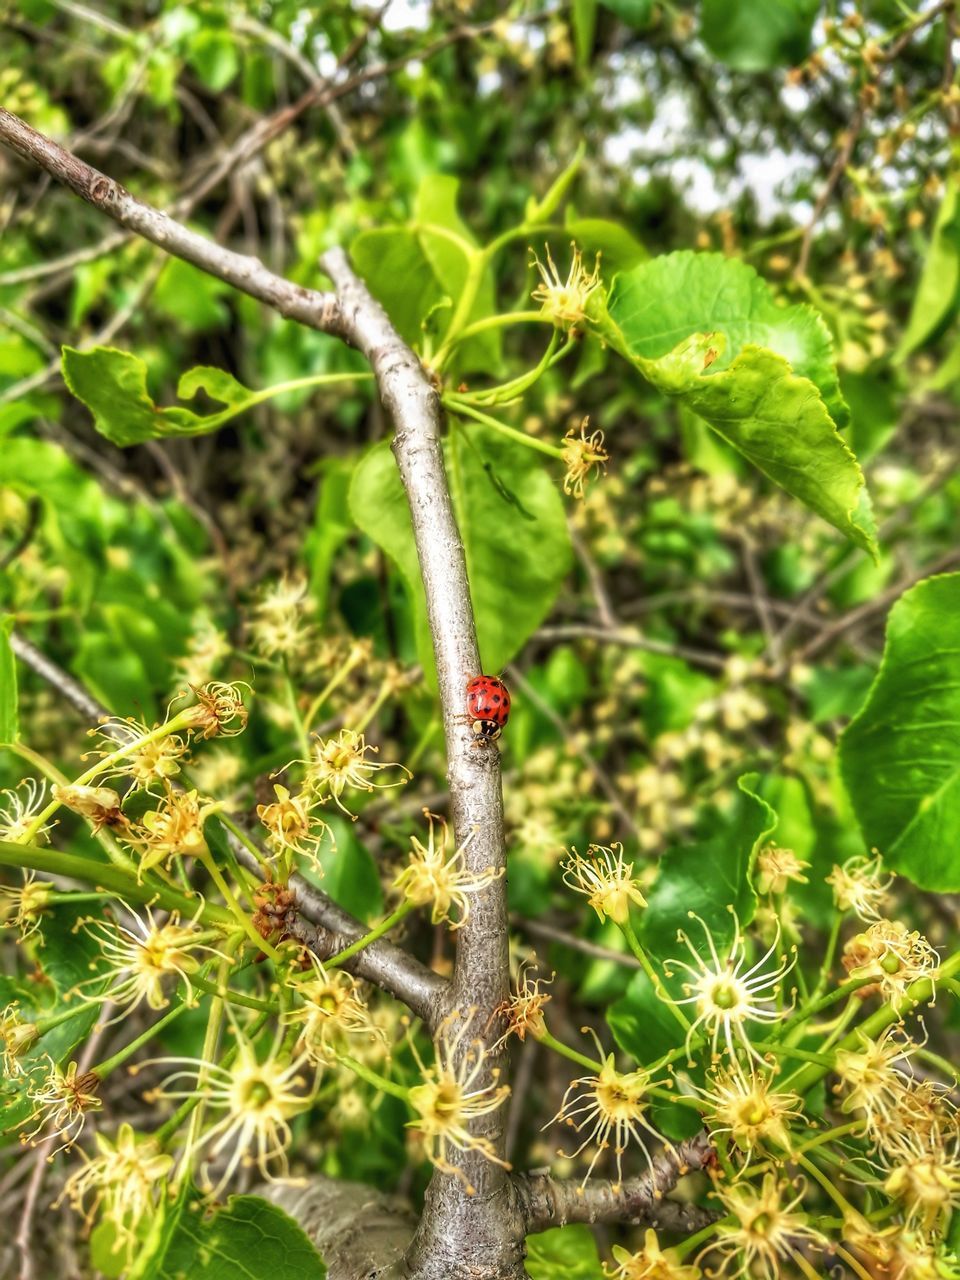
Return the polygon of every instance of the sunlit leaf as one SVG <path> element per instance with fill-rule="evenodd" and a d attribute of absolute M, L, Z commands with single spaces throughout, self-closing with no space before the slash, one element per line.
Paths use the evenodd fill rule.
<path fill-rule="evenodd" d="M 889 612 L 883 660 L 864 706 L 840 739 L 840 756 L 843 776 L 868 847 L 878 847 L 891 867 L 925 889 L 941 892 L 960 891 L 960 573 L 928 578 L 905 593 Z"/>

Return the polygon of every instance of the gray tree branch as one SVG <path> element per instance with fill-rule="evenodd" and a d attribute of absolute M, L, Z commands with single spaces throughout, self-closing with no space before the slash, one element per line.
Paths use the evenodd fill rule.
<path fill-rule="evenodd" d="M 284 316 L 323 331 L 336 332 L 338 319 L 337 303 L 334 294 L 312 291 L 274 274 L 256 258 L 227 250 L 128 193 L 125 188 L 37 131 L 15 115 L 0 106 L 0 141 L 21 157 L 39 166 L 98 210 L 150 242 L 272 307 Z"/>
<path fill-rule="evenodd" d="M 708 1133 L 702 1131 L 693 1137 L 661 1152 L 653 1161 L 653 1171 L 618 1184 L 600 1179 L 582 1185 L 574 1180 L 563 1180 L 540 1174 L 515 1175 L 514 1182 L 528 1231 L 535 1232 L 566 1222 L 624 1222 L 653 1225 L 682 1232 L 696 1230 L 714 1220 L 715 1215 L 697 1206 L 663 1199 L 685 1173 L 705 1168 L 713 1152 Z"/>
<path fill-rule="evenodd" d="M 381 397 L 395 425 L 393 447 L 410 507 L 435 656 L 447 751 L 447 773 L 455 835 L 470 874 L 505 868 L 499 750 L 494 743 L 477 743 L 464 711 L 465 685 L 481 668 L 463 546 L 452 508 L 441 446 L 442 417 L 439 397 L 415 355 L 396 333 L 386 314 L 351 269 L 343 251 L 330 250 L 321 263 L 337 288 L 341 335 L 367 357 L 376 376 Z M 467 1195 L 464 1180 L 436 1171 L 428 1188 L 424 1212 L 408 1258 L 409 1272 L 419 1280 L 503 1280 L 522 1276 L 523 1228 L 508 1171 L 477 1153 L 468 1151 L 457 1159 L 463 1178 L 476 1192 Z M 476 1036 L 482 1038 L 494 1011 L 508 991 L 508 924 L 504 876 L 473 896 L 469 919 L 457 932 L 457 955 L 449 1001 L 449 1011 L 472 1018 Z M 505 1158 L 506 1110 L 502 1107 L 476 1123 L 476 1131 L 489 1140 L 499 1158 Z M 504 1066 L 501 1053 L 485 1059 L 490 1074 Z"/>

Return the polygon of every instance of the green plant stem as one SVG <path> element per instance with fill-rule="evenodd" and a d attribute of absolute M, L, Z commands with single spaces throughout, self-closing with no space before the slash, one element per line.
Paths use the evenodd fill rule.
<path fill-rule="evenodd" d="M 56 1027 L 89 1010 L 90 1004 L 83 1002 L 46 1017 L 39 1017 L 33 1025 L 37 1028 L 38 1035 L 42 1036 Z"/>
<path fill-rule="evenodd" d="M 632 952 L 641 965 L 659 999 L 669 1008 L 676 1021 L 683 1027 L 685 1033 L 689 1032 L 690 1024 L 684 1013 L 671 999 L 663 984 L 662 979 L 652 964 L 637 936 L 628 914 L 625 920 L 619 926 Z"/>
<path fill-rule="evenodd" d="M 693 1250 L 713 1237 L 719 1229 L 725 1226 L 734 1224 L 736 1220 L 735 1215 L 729 1215 L 704 1227 L 677 1245 L 675 1249 L 680 1260 L 686 1258 Z"/>
<path fill-rule="evenodd" d="M 191 898 L 169 886 L 150 881 L 139 883 L 133 875 L 112 864 L 98 862 L 92 859 L 26 844 L 0 841 L 0 866 L 16 866 L 63 876 L 100 886 L 129 902 L 140 903 L 157 903 L 164 908 L 188 916 L 196 911 L 197 897 Z M 198 918 L 210 925 L 233 923 L 233 917 L 230 912 L 214 904 L 205 904 Z"/>
<path fill-rule="evenodd" d="M 372 929 L 347 947 L 323 963 L 326 968 L 335 968 L 339 967 L 356 954 L 383 936 L 393 928 L 408 914 L 413 910 L 413 904 L 405 899 L 398 908 Z"/>
<path fill-rule="evenodd" d="M 855 992 L 861 987 L 869 983 L 871 979 L 859 979 L 844 983 L 803 1007 L 781 1026 L 777 1041 L 790 1043 L 802 1036 L 804 1024 L 815 1014 Z"/>
<path fill-rule="evenodd" d="M 348 1055 L 338 1055 L 336 1060 L 345 1066 L 361 1079 L 370 1084 L 378 1090 L 405 1101 L 409 1101 L 409 1090 L 405 1087 L 397 1084 L 380 1075 Z"/>
<path fill-rule="evenodd" d="M 70 780 L 46 758 L 23 743 L 9 743 L 4 746 L 29 763 L 52 782 L 59 786 L 70 786 Z M 116 841 L 102 829 L 92 833 L 104 849 L 109 859 L 116 865 L 130 869 L 136 866 L 134 859 L 118 846 Z"/>
<path fill-rule="evenodd" d="M 581 1066 L 598 1073 L 603 1069 L 603 1064 L 571 1048 L 555 1038 L 545 1029 L 535 1038 L 542 1044 Z"/>
<path fill-rule="evenodd" d="M 875 1280 L 874 1276 L 863 1267 L 843 1246 L 838 1244 L 835 1248 L 837 1255 L 854 1273 L 861 1280 Z"/>
<path fill-rule="evenodd" d="M 282 962 L 282 958 L 276 948 L 257 931 L 250 916 L 243 910 L 219 869 L 209 850 L 197 854 L 197 859 L 205 868 L 225 900 L 233 918 L 256 948 L 268 955 L 276 963 Z"/>
<path fill-rule="evenodd" d="M 808 1156 L 794 1151 L 793 1158 L 809 1175 L 815 1179 L 837 1206 L 844 1216 L 856 1216 L 856 1210 L 828 1178 Z"/>
<path fill-rule="evenodd" d="M 124 759 L 148 744 L 174 734 L 191 726 L 194 708 L 190 707 L 179 713 L 170 720 L 156 727 L 145 734 L 102 758 L 70 784 L 76 786 L 86 785 Z M 61 802 L 54 798 L 33 820 L 18 843 L 28 844 L 33 840 L 49 818 L 61 807 Z"/>
<path fill-rule="evenodd" d="M 256 844 L 233 819 L 221 811 L 217 816 L 222 824 L 257 860 L 258 864 L 262 866 L 268 873 L 272 872 L 271 864 Z"/>
<path fill-rule="evenodd" d="M 184 1001 L 175 1006 L 167 1013 L 140 1035 L 107 1060 L 92 1068 L 92 1069 L 102 1081 L 119 1066 L 131 1057 L 135 1052 L 183 1013 L 188 1006 L 188 1002 Z"/>
<path fill-rule="evenodd" d="M 762 1052 L 769 1052 L 775 1055 L 823 1065 L 829 1070 L 833 1069 L 835 1060 L 833 1056 L 802 1050 L 779 1042 L 754 1040 L 750 1043 Z"/>
<path fill-rule="evenodd" d="M 214 995 L 225 1002 L 252 1009 L 277 1015 L 281 1012 L 279 1003 L 261 999 L 233 989 L 219 986 L 215 983 L 197 975 L 191 975 L 190 981 L 192 985 L 207 993 Z"/>
<path fill-rule="evenodd" d="M 874 1039 L 889 1026 L 898 1021 L 908 1012 L 920 1005 L 929 1003 L 935 993 L 935 981 L 930 978 L 922 978 L 912 984 L 898 1002 L 886 1002 L 839 1042 L 838 1049 L 856 1049 L 863 1038 Z M 788 1081 L 784 1082 L 784 1087 L 801 1094 L 806 1092 L 827 1074 L 828 1068 L 810 1063 Z M 951 955 L 941 966 L 937 981 L 943 981 L 952 978 L 960 969 L 960 949 Z"/>
<path fill-rule="evenodd" d="M 515 325 L 536 323 L 553 325 L 553 320 L 541 311 L 527 311 L 509 312 L 483 318 L 473 322 L 465 327 L 461 332 L 459 341 L 462 342 L 473 336 L 493 329 Z"/>
<path fill-rule="evenodd" d="M 324 687 L 314 698 L 304 719 L 305 727 L 309 731 L 321 707 L 358 664 L 361 658 L 352 648 L 345 660 Z M 307 756 L 311 755 L 308 749 Z"/>
<path fill-rule="evenodd" d="M 509 403 L 517 400 L 542 377 L 545 372 L 565 357 L 574 349 L 575 341 L 570 337 L 558 352 L 559 331 L 555 329 L 552 333 L 546 349 L 539 362 L 531 369 L 505 383 L 473 392 L 456 392 L 456 397 L 462 403 L 467 403 L 478 406 L 492 406 Z"/>
<path fill-rule="evenodd" d="M 293 721 L 299 747 L 305 760 L 310 756 L 310 743 L 305 723 L 299 709 L 296 689 L 289 673 L 288 665 L 285 660 L 282 665 L 284 685 L 288 705 Z"/>
<path fill-rule="evenodd" d="M 392 690 L 397 687 L 394 681 L 388 679 L 383 681 L 372 703 L 354 727 L 355 733 L 363 733 L 389 697 Z"/>
<path fill-rule="evenodd" d="M 540 452 L 554 459 L 562 460 L 563 452 L 560 447 L 541 440 L 506 424 L 478 409 L 454 395 L 443 396 L 443 404 L 458 416 L 466 416 L 529 448 Z"/>
<path fill-rule="evenodd" d="M 829 980 L 843 919 L 842 914 L 838 911 L 833 920 L 817 983 L 810 997 L 811 1002 L 818 1000 L 826 990 Z"/>
<path fill-rule="evenodd" d="M 917 1057 L 935 1067 L 954 1082 L 960 1081 L 960 1069 L 940 1055 L 924 1047 L 918 1046 L 915 1050 Z"/>

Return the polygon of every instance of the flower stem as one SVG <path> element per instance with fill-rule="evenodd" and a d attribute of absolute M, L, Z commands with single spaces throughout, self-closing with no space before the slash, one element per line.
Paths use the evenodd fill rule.
<path fill-rule="evenodd" d="M 280 1013 L 280 1006 L 276 1002 L 260 999 L 218 984 L 198 975 L 191 975 L 191 983 L 202 991 L 215 995 L 220 999 L 229 1003 L 264 1012 L 275 1014 Z"/>
<path fill-rule="evenodd" d="M 0 841 L 0 866 L 17 866 L 64 876 L 99 886 L 132 903 L 157 903 L 166 909 L 179 911 L 183 915 L 190 915 L 196 908 L 196 896 L 192 899 L 173 888 L 150 881 L 139 884 L 133 875 L 117 866 L 59 851 L 25 844 Z M 230 912 L 214 904 L 205 904 L 199 918 L 207 924 L 232 923 L 233 918 Z"/>
<path fill-rule="evenodd" d="M 599 1072 L 603 1069 L 603 1064 L 569 1047 L 552 1036 L 545 1028 L 537 1037 L 538 1042 L 576 1063 L 592 1071 Z"/>
<path fill-rule="evenodd" d="M 652 964 L 637 936 L 628 914 L 625 919 L 619 926 L 629 946 L 651 983 L 657 996 L 670 1010 L 674 1017 L 687 1033 L 690 1028 L 690 1024 L 684 1013 L 670 997 L 663 984 L 661 977 Z"/>
<path fill-rule="evenodd" d="M 562 460 L 563 454 L 562 449 L 501 422 L 454 395 L 448 395 L 443 398 L 443 403 L 456 415 L 469 417 L 528 447 L 553 458 Z"/>
<path fill-rule="evenodd" d="M 717 1230 L 725 1225 L 732 1224 L 736 1221 L 734 1215 L 729 1215 L 706 1226 L 683 1241 L 674 1248 L 680 1260 L 684 1258 L 695 1249 L 716 1234 Z"/>
<path fill-rule="evenodd" d="M 345 1066 L 361 1079 L 370 1084 L 378 1090 L 403 1100 L 408 1101 L 409 1091 L 406 1087 L 397 1084 L 380 1075 L 348 1055 L 338 1055 L 336 1060 Z"/>
<path fill-rule="evenodd" d="M 281 962 L 282 958 L 276 948 L 257 931 L 250 916 L 243 910 L 216 864 L 209 850 L 197 854 L 197 859 L 205 868 L 224 898 L 233 917 L 256 948 L 268 955 L 276 962 Z"/>
<path fill-rule="evenodd" d="M 183 1001 L 175 1006 L 166 1014 L 140 1035 L 107 1060 L 92 1068 L 96 1075 L 103 1080 L 140 1048 L 154 1037 L 165 1027 L 183 1013 L 188 1006 L 188 1001 Z"/>
<path fill-rule="evenodd" d="M 336 968 L 387 933 L 407 915 L 413 910 L 413 904 L 405 899 L 398 908 L 372 929 L 343 950 L 324 962 L 325 968 Z"/>
<path fill-rule="evenodd" d="M 808 1173 L 815 1179 L 837 1206 L 845 1217 L 851 1217 L 856 1216 L 856 1210 L 835 1186 L 831 1181 L 808 1156 L 794 1152 L 793 1159 Z"/>
<path fill-rule="evenodd" d="M 119 762 L 148 744 L 173 734 L 192 725 L 191 713 L 194 708 L 188 708 L 167 721 L 102 758 L 94 765 L 74 780 L 72 785 L 79 786 L 86 785 Z M 34 819 L 17 843 L 29 844 L 48 820 L 61 806 L 61 802 L 54 798 Z"/>
<path fill-rule="evenodd" d="M 340 684 L 348 677 L 350 673 L 359 663 L 361 657 L 352 646 L 345 660 L 321 691 L 314 698 L 304 719 L 305 728 L 309 731 L 320 709 Z"/>
<path fill-rule="evenodd" d="M 267 871 L 271 870 L 270 864 L 254 841 L 244 831 L 241 826 L 225 813 L 221 811 L 217 815 L 220 822 L 257 860 L 260 865 Z"/>
<path fill-rule="evenodd" d="M 297 692 L 289 672 L 288 664 L 285 660 L 282 665 L 283 669 L 284 685 L 287 701 L 293 721 L 299 747 L 305 760 L 310 756 L 310 744 L 304 720 L 300 712 L 297 697 Z"/>

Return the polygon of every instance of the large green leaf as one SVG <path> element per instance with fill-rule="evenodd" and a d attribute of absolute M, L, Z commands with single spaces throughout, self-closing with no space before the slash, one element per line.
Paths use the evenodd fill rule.
<path fill-rule="evenodd" d="M 140 1257 L 132 1273 L 140 1280 L 237 1280 L 324 1280 L 327 1270 L 323 1260 L 299 1225 L 279 1208 L 255 1195 L 232 1196 L 226 1205 L 210 1217 L 204 1216 L 197 1201 L 182 1199 L 168 1210 L 168 1217 L 157 1234 L 150 1258 Z"/>
<path fill-rule="evenodd" d="M 398 333 L 410 345 L 420 346 L 423 338 L 422 323 L 440 301 L 444 292 L 438 284 L 418 235 L 411 228 L 395 227 L 361 232 L 350 244 L 350 256 L 355 270 L 387 312 Z"/>
<path fill-rule="evenodd" d="M 16 664 L 10 641 L 10 635 L 13 625 L 13 618 L 0 619 L 0 745 L 14 743 L 18 737 L 18 693 Z"/>
<path fill-rule="evenodd" d="M 924 258 L 921 276 L 914 298 L 909 320 L 895 354 L 895 359 L 902 360 L 940 334 L 945 326 L 956 315 L 958 290 L 960 286 L 960 208 L 958 204 L 958 183 L 955 175 L 950 175 L 947 181 L 931 240 Z"/>
<path fill-rule="evenodd" d="M 423 177 L 414 202 L 414 223 L 408 227 L 381 228 L 359 233 L 349 248 L 354 267 L 387 312 L 400 335 L 410 346 L 421 347 L 427 326 L 441 338 L 448 326 L 456 303 L 466 283 L 470 253 L 477 248 L 475 237 L 459 215 L 457 204 L 459 180 L 446 174 L 432 173 Z M 457 367 L 460 372 L 495 369 L 501 361 L 502 337 L 498 329 L 465 341 L 457 350 Z M 486 270 L 467 320 L 471 322 L 494 313 L 496 304 L 493 274 Z"/>
<path fill-rule="evenodd" d="M 499 671 L 517 653 L 551 608 L 570 566 L 570 546 L 563 505 L 555 484 L 529 451 L 483 429 L 471 426 L 454 428 L 444 446 L 453 503 L 465 552 L 484 670 Z M 375 446 L 357 466 L 351 487 L 350 506 L 357 524 L 397 563 L 414 601 L 417 618 L 418 653 L 427 673 L 434 670 L 421 581 L 407 502 L 388 443 Z"/>
<path fill-rule="evenodd" d="M 718 949 L 722 950 L 733 939 L 734 925 L 731 906 L 743 926 L 751 922 L 758 901 L 753 884 L 753 870 L 757 851 L 777 826 L 777 817 L 770 805 L 756 793 L 761 779 L 756 773 L 743 775 L 738 781 L 738 793 L 730 823 L 706 841 L 668 851 L 661 860 L 659 871 L 642 917 L 642 937 L 647 950 L 663 959 L 678 955 L 677 932 L 681 929 L 689 933 L 695 946 L 703 939 L 700 928 L 690 929 L 690 912 L 696 913 L 709 929 Z"/>
<path fill-rule="evenodd" d="M 569 1224 L 526 1237 L 526 1272 L 534 1280 L 586 1280 L 602 1280 L 602 1270 L 593 1233 L 588 1226 L 581 1224 Z"/>
<path fill-rule="evenodd" d="M 649 1065 L 684 1042 L 684 1031 L 663 1000 L 659 997 L 645 972 L 637 971 L 624 994 L 607 1008 L 606 1019 L 617 1045 L 642 1065 Z M 672 982 L 664 978 L 663 982 L 672 996 L 682 998 L 679 976 L 675 975 Z"/>
<path fill-rule="evenodd" d="M 626 271 L 648 260 L 649 255 L 645 247 L 629 230 L 618 223 L 607 219 L 578 217 L 574 215 L 568 206 L 565 222 L 565 231 L 581 250 L 585 261 L 591 266 L 595 254 L 600 253 L 602 267 L 606 273 Z"/>
<path fill-rule="evenodd" d="M 476 239 L 460 216 L 457 207 L 459 179 L 443 174 L 428 174 L 422 179 L 416 197 L 414 209 L 421 246 L 442 292 L 455 301 L 462 291 L 467 278 L 468 260 L 466 253 L 449 237 L 427 230 L 427 226 L 440 227 L 456 235 L 467 244 L 476 249 Z M 457 366 L 463 373 L 479 369 L 489 372 L 499 366 L 502 349 L 502 330 L 492 329 L 463 343 L 457 351 Z M 494 280 L 489 267 L 483 277 L 469 316 L 471 322 L 493 314 L 496 307 Z M 447 325 L 440 324 L 441 333 Z"/>
<path fill-rule="evenodd" d="M 820 314 L 810 305 L 779 306 L 771 288 L 748 263 L 719 254 L 679 251 L 658 257 L 614 277 L 607 304 L 610 319 L 628 344 L 630 354 L 654 360 L 668 354 L 693 334 L 723 334 L 726 346 L 718 350 L 712 368 L 714 372 L 728 368 L 747 345 L 763 347 L 783 357 L 795 373 L 817 385 L 832 419 L 842 429 L 850 417 L 840 389 L 831 336 Z"/>
<path fill-rule="evenodd" d="M 700 35 L 710 52 L 727 65 L 740 71 L 756 71 L 782 65 L 797 65 L 806 58 L 810 50 L 812 26 L 820 6 L 820 0 L 702 0 Z"/>
<path fill-rule="evenodd" d="M 889 865 L 921 887 L 938 892 L 960 891 L 960 573 L 928 578 L 904 594 L 889 613 L 883 660 L 864 706 L 840 739 L 841 772 L 866 842 L 881 851 Z"/>
<path fill-rule="evenodd" d="M 637 280 L 653 263 L 615 279 L 607 307 L 598 294 L 591 302 L 591 318 L 597 332 L 658 388 L 694 412 L 771 479 L 815 511 L 861 547 L 876 555 L 875 525 L 862 473 L 855 457 L 840 436 L 816 384 L 794 372 L 784 355 L 749 342 L 728 365 L 728 333 L 736 346 L 754 327 L 738 293 L 729 307 L 721 306 L 723 288 L 718 286 L 714 305 L 701 309 L 708 327 L 683 335 L 698 309 L 677 300 L 661 267 L 657 279 L 664 294 L 637 291 Z M 782 348 L 794 347 L 794 357 L 806 368 L 821 368 L 815 352 L 824 352 L 809 316 L 802 308 L 795 328 L 769 326 L 768 335 Z M 678 293 L 692 286 L 691 277 L 677 283 Z M 685 271 L 693 254 L 669 255 L 681 259 Z"/>

